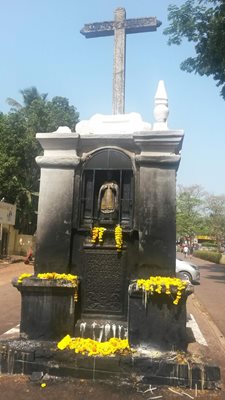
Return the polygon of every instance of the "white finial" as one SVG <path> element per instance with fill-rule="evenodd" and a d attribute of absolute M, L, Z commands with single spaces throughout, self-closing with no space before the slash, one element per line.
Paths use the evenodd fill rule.
<path fill-rule="evenodd" d="M 169 114 L 168 103 L 168 99 L 165 87 L 164 82 L 163 80 L 160 80 L 158 84 L 157 90 L 155 96 L 155 101 L 154 112 L 155 122 L 153 126 L 153 130 L 167 130 L 168 128 L 167 123 L 167 119 Z"/>
<path fill-rule="evenodd" d="M 67 126 L 59 126 L 57 130 L 53 132 L 56 133 L 61 133 L 65 134 L 68 133 L 72 133 L 70 128 Z"/>

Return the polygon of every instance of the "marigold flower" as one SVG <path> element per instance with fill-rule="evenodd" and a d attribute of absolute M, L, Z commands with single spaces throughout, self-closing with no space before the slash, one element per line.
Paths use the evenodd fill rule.
<path fill-rule="evenodd" d="M 91 231 L 91 241 L 92 243 L 96 243 L 97 239 L 98 241 L 99 232 L 99 228 L 97 227 L 93 227 Z"/>
<path fill-rule="evenodd" d="M 182 296 L 182 291 L 184 291 L 188 283 L 178 278 L 168 277 L 154 276 L 156 277 L 151 277 L 148 279 L 138 279 L 137 282 L 137 286 L 138 288 L 143 290 L 145 293 L 150 294 L 156 293 L 160 294 L 163 292 L 168 295 L 172 294 L 171 288 L 174 287 L 176 292 L 176 297 L 173 301 L 173 304 L 177 305 Z"/>
<path fill-rule="evenodd" d="M 106 228 L 102 227 L 93 227 L 91 231 L 91 241 L 92 243 L 96 243 L 98 240 L 100 244 L 101 243 L 103 242 L 103 235 L 106 230 Z"/>
<path fill-rule="evenodd" d="M 112 338 L 105 342 L 99 342 L 89 338 L 86 339 L 78 337 L 76 338 L 72 338 L 67 334 L 56 346 L 61 350 L 68 348 L 75 351 L 75 353 L 86 354 L 89 356 L 107 356 L 112 355 L 117 353 L 122 354 L 125 350 L 130 351 L 130 346 L 129 348 L 128 339 L 124 340 L 116 338 Z"/>
<path fill-rule="evenodd" d="M 24 273 L 20 275 L 17 281 L 17 283 L 22 283 L 23 279 L 28 278 L 32 276 L 32 274 L 28 273 Z"/>
<path fill-rule="evenodd" d="M 123 244 L 122 229 L 123 228 L 119 225 L 118 224 L 115 228 L 115 239 L 117 251 L 120 252 L 122 248 Z"/>
<path fill-rule="evenodd" d="M 37 276 L 37 278 L 42 279 L 50 279 L 65 280 L 70 282 L 76 286 L 77 286 L 77 282 L 78 278 L 77 275 L 68 274 L 62 273 L 64 274 L 60 274 L 55 272 L 50 272 L 52 273 L 39 273 Z"/>
<path fill-rule="evenodd" d="M 57 346 L 60 350 L 64 350 L 66 348 L 70 345 L 71 339 L 70 335 L 66 335 L 57 345 Z"/>
<path fill-rule="evenodd" d="M 106 232 L 106 228 L 102 227 L 99 227 L 98 238 L 99 242 L 102 243 L 103 241 L 103 236 L 105 230 Z"/>

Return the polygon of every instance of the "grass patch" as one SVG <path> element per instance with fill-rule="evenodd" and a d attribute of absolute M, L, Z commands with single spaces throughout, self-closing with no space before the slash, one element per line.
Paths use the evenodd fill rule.
<path fill-rule="evenodd" d="M 221 253 L 217 252 L 209 251 L 199 250 L 195 250 L 197 251 L 194 251 L 193 255 L 198 258 L 209 261 L 213 262 L 217 264 L 219 264 L 222 256 Z"/>

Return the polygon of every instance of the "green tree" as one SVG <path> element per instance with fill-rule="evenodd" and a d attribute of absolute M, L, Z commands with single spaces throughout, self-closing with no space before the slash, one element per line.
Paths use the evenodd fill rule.
<path fill-rule="evenodd" d="M 214 195 L 208 195 L 206 201 L 207 219 L 207 223 L 209 230 L 209 232 L 210 236 L 214 237 L 219 248 L 224 241 L 225 239 L 225 195 L 216 196 Z"/>
<path fill-rule="evenodd" d="M 202 233 L 206 229 L 203 216 L 203 210 L 204 200 L 205 194 L 200 186 L 195 185 L 188 187 L 178 186 L 177 195 L 177 216 L 176 220 L 177 228 L 177 237 L 187 237 L 191 239 L 197 234 Z"/>
<path fill-rule="evenodd" d="M 11 98 L 7 98 L 7 103 L 11 106 L 13 110 L 18 111 L 18 110 L 23 108 L 24 107 L 29 107 L 34 100 L 39 100 L 41 99 L 45 101 L 48 95 L 47 93 L 43 94 L 40 94 L 37 89 L 36 87 L 32 87 L 22 90 L 19 91 L 23 98 L 23 105 L 16 100 Z"/>
<path fill-rule="evenodd" d="M 47 107 L 49 116 L 48 125 L 48 131 L 52 131 L 56 130 L 59 126 L 67 126 L 73 131 L 74 131 L 76 123 L 78 122 L 79 118 L 79 114 L 76 110 L 76 109 L 73 105 L 69 105 L 69 102 L 67 98 L 57 96 L 52 98 L 51 102 L 47 102 Z"/>
<path fill-rule="evenodd" d="M 217 81 L 217 86 L 221 86 L 221 95 L 225 100 L 225 23 L 225 0 L 187 0 L 179 7 L 171 4 L 168 8 L 168 19 L 170 24 L 163 32 L 169 36 L 168 45 L 175 44 L 180 45 L 183 39 L 187 39 L 189 42 L 193 42 L 195 47 L 196 56 L 188 58 L 181 63 L 181 69 L 188 72 L 194 72 L 202 75 L 211 76 Z"/>
<path fill-rule="evenodd" d="M 21 91 L 23 98 L 23 105 L 12 99 L 9 101 L 12 107 L 9 113 L 5 115 L 0 112 L 0 198 L 5 197 L 7 202 L 16 203 L 17 207 L 17 217 L 16 226 L 21 232 L 31 234 L 35 233 L 36 225 L 37 195 L 39 188 L 39 169 L 35 161 L 36 156 L 41 153 L 41 148 L 35 137 L 36 132 L 50 132 L 55 130 L 61 125 L 68 125 L 73 131 L 78 120 L 79 115 L 74 106 L 70 106 L 68 99 L 61 97 L 56 97 L 47 102 L 47 94 L 40 95 L 36 88 L 32 88 Z"/>
<path fill-rule="evenodd" d="M 20 229 L 23 233 L 34 233 L 36 221 L 36 217 L 35 210 L 37 210 L 37 199 L 32 198 L 32 192 L 38 190 L 39 171 L 35 163 L 35 157 L 40 153 L 40 147 L 34 136 L 27 128 L 27 122 L 23 115 L 17 112 L 4 116 L 4 122 L 1 126 L 0 133 L 0 144 L 1 148 L 0 155 L 0 197 L 5 197 L 7 202 L 12 203 L 16 203 L 17 207 L 17 216 L 16 227 Z"/>

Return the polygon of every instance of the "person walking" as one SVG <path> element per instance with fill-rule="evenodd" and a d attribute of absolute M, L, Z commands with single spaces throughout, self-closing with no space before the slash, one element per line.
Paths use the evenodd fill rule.
<path fill-rule="evenodd" d="M 190 258 L 192 258 L 194 250 L 194 244 L 191 244 L 190 249 Z"/>
<path fill-rule="evenodd" d="M 187 258 L 188 252 L 188 247 L 186 244 L 183 249 L 184 257 Z"/>

